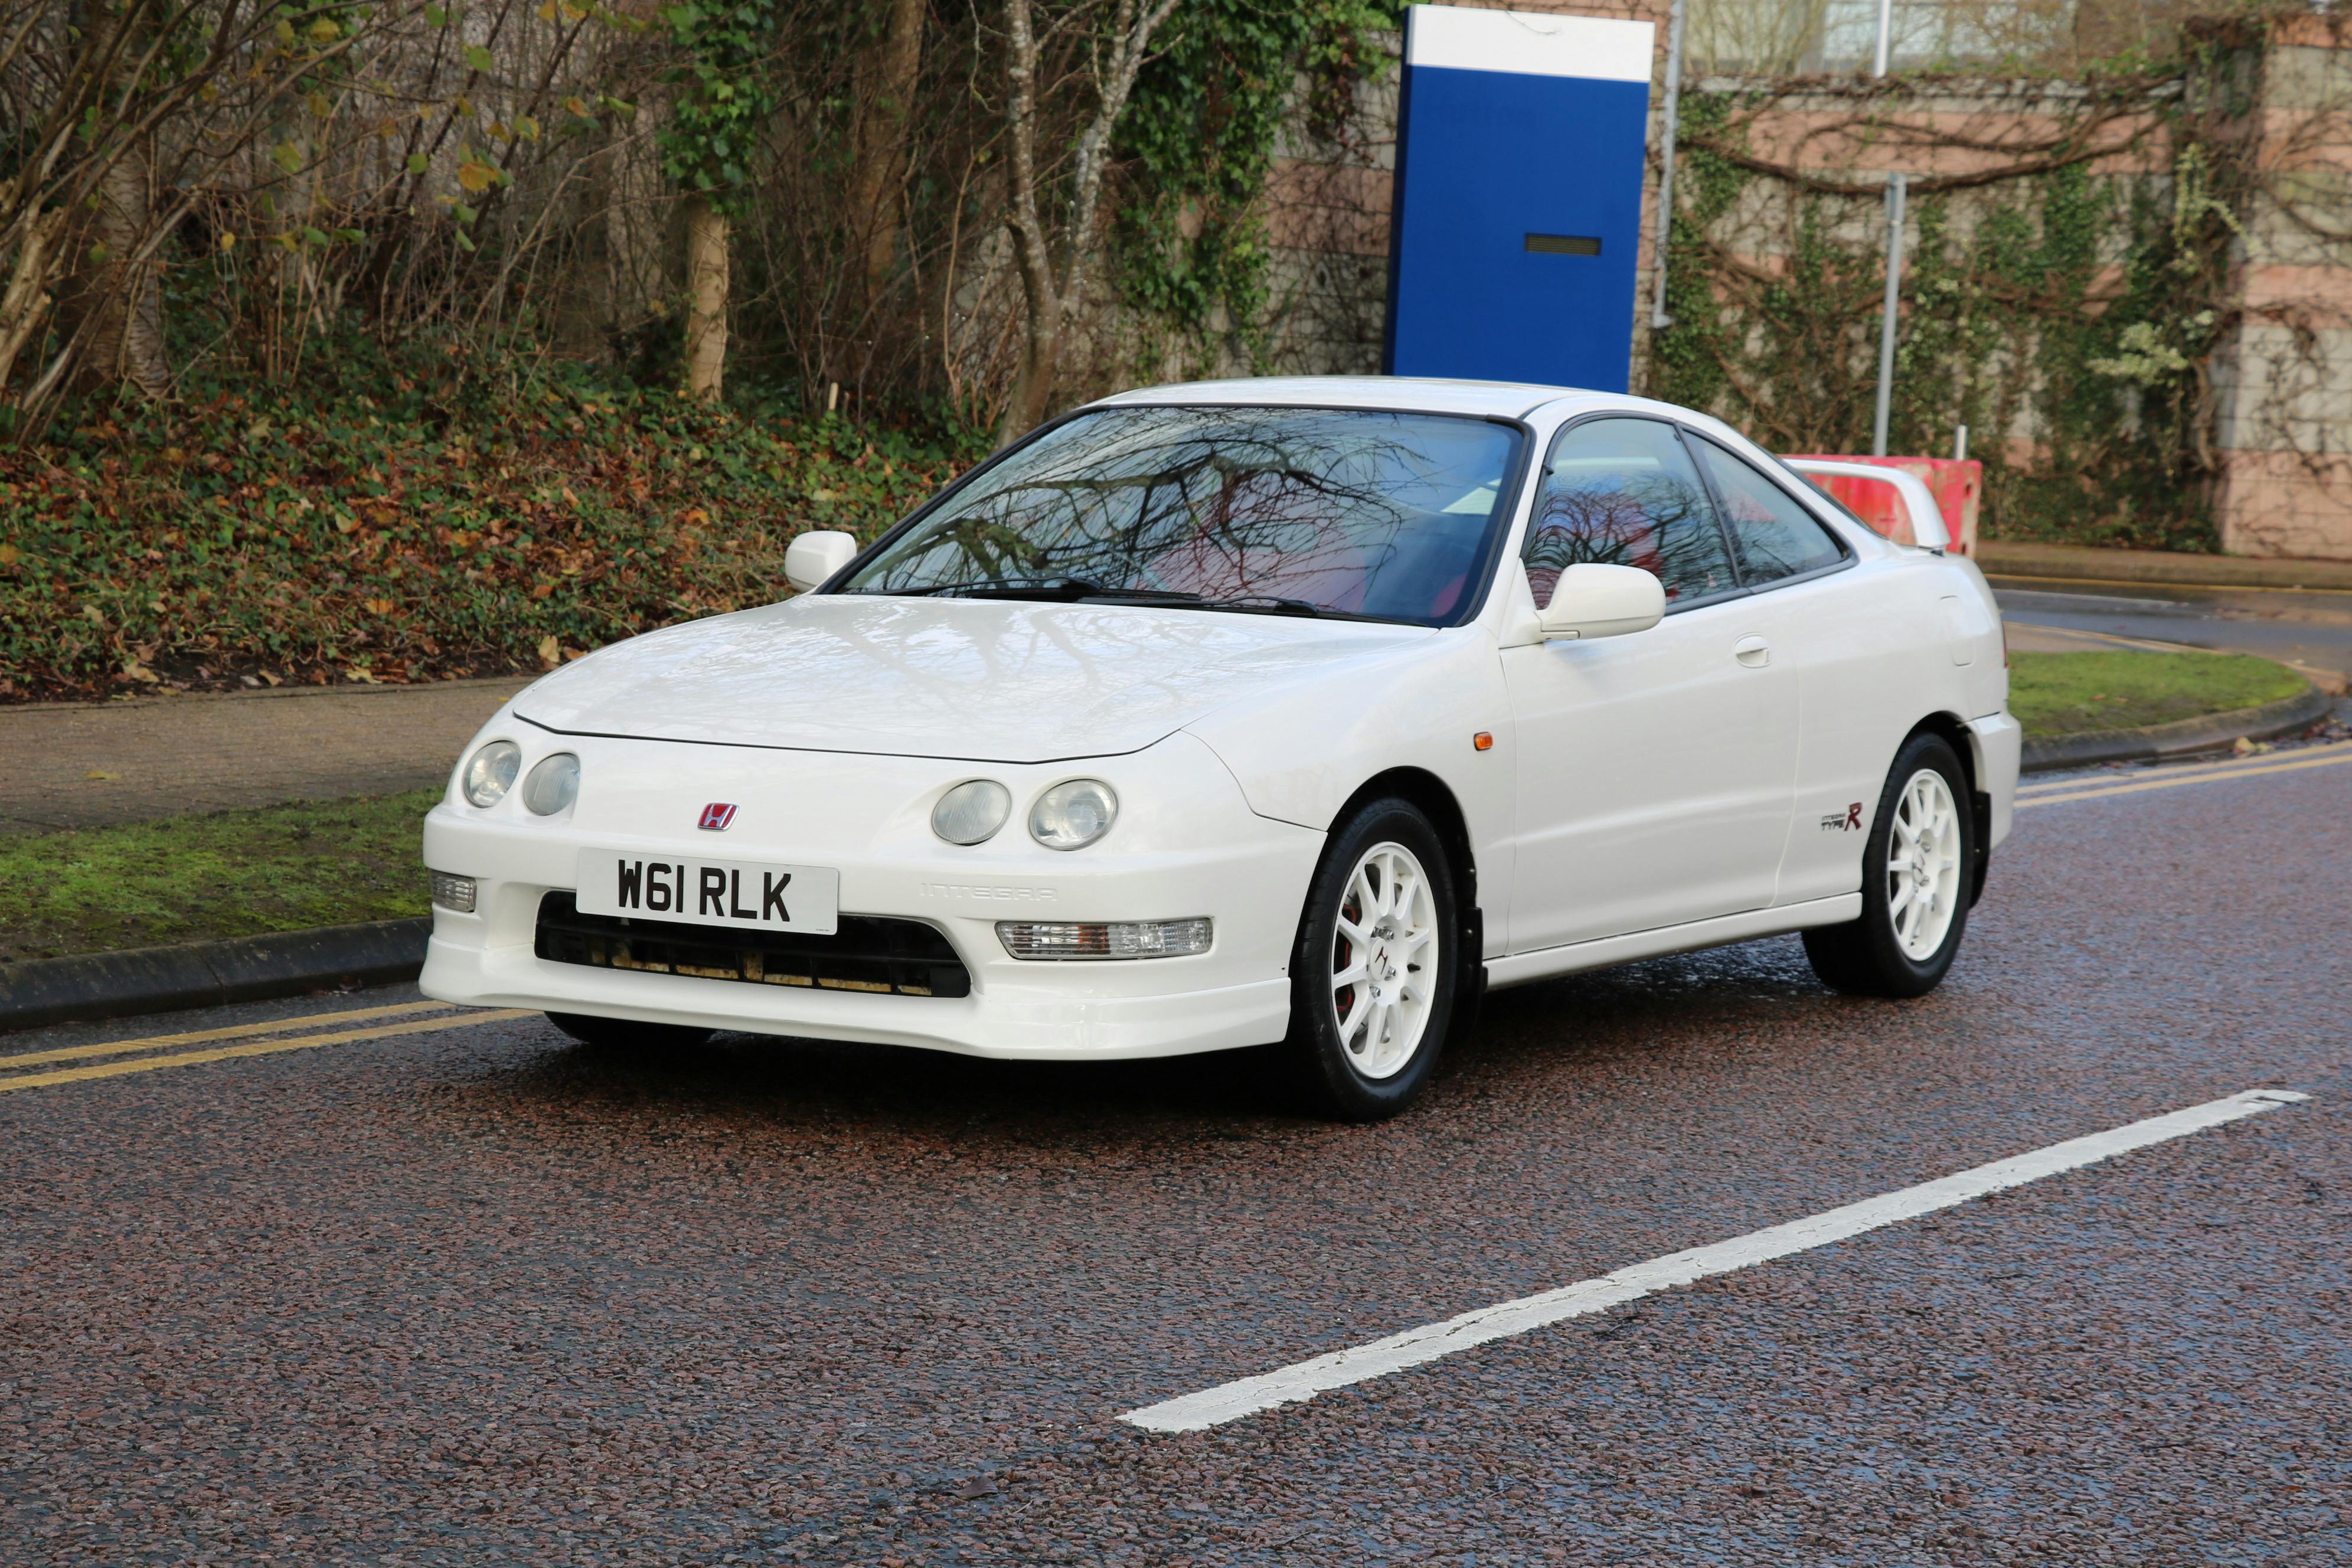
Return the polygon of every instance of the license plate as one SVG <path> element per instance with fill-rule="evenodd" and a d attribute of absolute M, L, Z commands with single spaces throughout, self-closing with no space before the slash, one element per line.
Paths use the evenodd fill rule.
<path fill-rule="evenodd" d="M 834 934 L 838 925 L 839 881 L 837 869 L 589 850 L 579 855 L 575 907 L 587 913 L 760 930 Z"/>

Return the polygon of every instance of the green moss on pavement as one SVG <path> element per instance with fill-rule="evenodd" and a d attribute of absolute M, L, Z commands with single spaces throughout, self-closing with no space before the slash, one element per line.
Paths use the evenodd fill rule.
<path fill-rule="evenodd" d="M 0 838 L 0 952 L 16 960 L 140 947 L 421 915 L 429 908 L 420 854 L 421 818 L 439 796 L 437 788 L 384 796 L 309 802 L 102 828 Z"/>
<path fill-rule="evenodd" d="M 2298 695 L 2307 684 L 2302 676 L 2274 662 L 2245 655 L 2121 650 L 2059 653 L 2021 653 L 2011 656 L 2011 709 L 2029 736 L 2151 725 L 2263 705 Z"/>

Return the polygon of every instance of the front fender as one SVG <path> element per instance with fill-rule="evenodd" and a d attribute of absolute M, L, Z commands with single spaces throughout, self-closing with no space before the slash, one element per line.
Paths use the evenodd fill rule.
<path fill-rule="evenodd" d="M 1450 791 L 1463 816 L 1479 878 L 1481 901 L 1490 912 L 1509 908 L 1508 847 L 1516 814 L 1516 732 L 1496 643 L 1488 630 L 1475 625 L 1444 630 L 1374 660 L 1357 661 L 1312 679 L 1291 682 L 1227 705 L 1188 726 L 1233 773 L 1253 811 L 1263 816 L 1328 832 L 1340 808 L 1370 778 L 1409 767 L 1434 776 Z M 1491 738 L 1486 751 L 1475 744 L 1481 733 Z"/>

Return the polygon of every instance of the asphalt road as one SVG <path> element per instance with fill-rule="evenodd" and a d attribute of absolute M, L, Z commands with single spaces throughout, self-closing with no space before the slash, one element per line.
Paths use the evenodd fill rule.
<path fill-rule="evenodd" d="M 2016 630 L 2059 634 L 2061 640 L 2037 639 L 2032 646 L 2057 649 L 2147 641 L 2256 655 L 2296 667 L 2326 689 L 2342 693 L 2352 681 L 2352 592 L 2319 590 L 2201 589 L 2162 584 L 2070 584 L 2035 578 L 2000 577 L 1991 580 L 2016 647 Z"/>
<path fill-rule="evenodd" d="M 1246 1057 L 1101 1068 L 1007 1067 L 891 1050 L 732 1038 L 686 1059 L 634 1067 L 571 1047 L 540 1018 L 406 1011 L 257 1033 L 263 1024 L 414 1003 L 395 991 L 0 1039 L 0 1559 L 36 1563 L 2340 1563 L 2352 1558 L 2352 747 L 2038 782 L 1947 985 L 1909 1005 L 1833 998 L 1784 939 L 1506 993 L 1412 1115 L 1370 1129 L 1293 1118 Z M 2125 1124 L 2267 1086 L 2311 1097 L 1930 1214 L 1193 1433 L 1146 1432 L 1118 1418 L 1139 1406 Z M 209 1029 L 226 1033 L 109 1054 L 81 1047 Z"/>

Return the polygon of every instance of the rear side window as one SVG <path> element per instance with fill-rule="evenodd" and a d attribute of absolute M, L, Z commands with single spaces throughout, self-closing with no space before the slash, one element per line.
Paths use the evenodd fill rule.
<path fill-rule="evenodd" d="M 1538 606 L 1548 605 L 1560 573 L 1570 565 L 1586 563 L 1629 565 L 1657 574 L 1670 602 L 1691 602 L 1731 591 L 1738 586 L 1727 547 L 1697 471 L 1674 428 L 1658 421 L 1627 416 L 1588 421 L 1566 430 L 1554 445 L 1528 531 L 1523 560 Z"/>
<path fill-rule="evenodd" d="M 1693 440 L 1723 507 L 1726 522 L 1740 552 L 1746 582 L 1757 586 L 1833 565 L 1843 557 L 1839 543 L 1805 507 L 1746 461 L 1702 437 Z"/>

